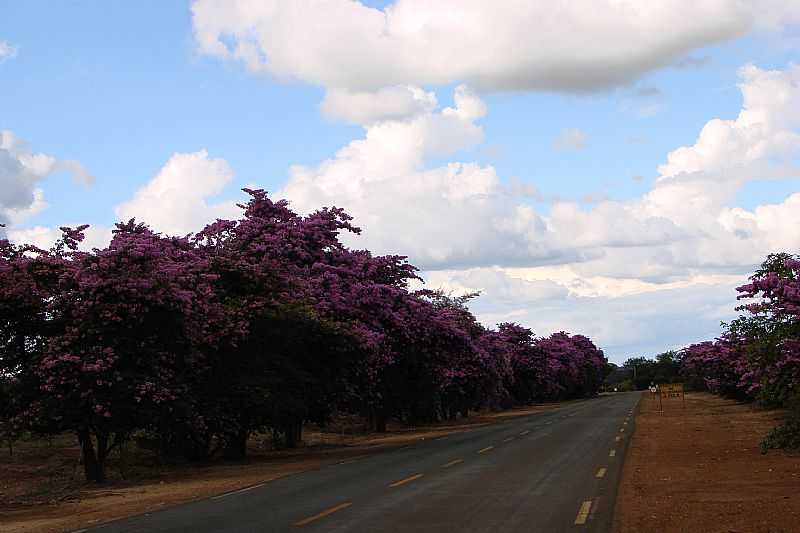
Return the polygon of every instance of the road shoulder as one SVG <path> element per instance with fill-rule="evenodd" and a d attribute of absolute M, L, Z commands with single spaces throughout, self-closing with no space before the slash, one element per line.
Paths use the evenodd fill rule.
<path fill-rule="evenodd" d="M 617 533 L 678 532 L 796 532 L 800 521 L 800 454 L 771 450 L 766 456 L 760 453 L 760 439 L 781 420 L 780 412 L 761 410 L 750 404 L 742 404 L 707 394 L 692 393 L 686 395 L 685 407 L 677 400 L 664 400 L 664 411 L 660 414 L 657 400 L 644 395 L 635 422 L 635 432 L 628 447 L 617 499 L 612 530 Z"/>

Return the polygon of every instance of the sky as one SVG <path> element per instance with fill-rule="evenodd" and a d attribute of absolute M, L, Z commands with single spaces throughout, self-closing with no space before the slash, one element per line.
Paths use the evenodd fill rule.
<path fill-rule="evenodd" d="M 135 218 L 166 234 L 185 235 L 218 218 L 237 218 L 244 186 L 264 188 L 302 214 L 330 204 L 347 209 L 364 232 L 345 241 L 352 247 L 405 255 L 420 269 L 428 287 L 459 293 L 481 291 L 470 307 L 487 326 L 514 320 L 542 335 L 561 330 L 589 335 L 614 362 L 677 348 L 719 335 L 721 322 L 736 317 L 736 290 L 768 253 L 800 249 L 800 3 L 793 0 L 563 0 L 559 1 L 407 0 L 360 2 L 349 0 L 196 0 L 98 3 L 0 0 L 0 221 L 9 240 L 50 247 L 63 225 L 89 224 L 86 247 L 106 245 L 114 222 Z"/>

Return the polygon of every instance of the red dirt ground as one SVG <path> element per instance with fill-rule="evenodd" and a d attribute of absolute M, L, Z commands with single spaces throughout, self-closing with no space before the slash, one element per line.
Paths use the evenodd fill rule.
<path fill-rule="evenodd" d="M 646 393 L 643 397 L 633 436 L 626 457 L 616 506 L 613 531 L 617 533 L 768 533 L 800 533 L 800 454 L 776 450 L 762 456 L 759 444 L 768 431 L 782 421 L 782 412 L 761 410 L 750 404 L 742 404 L 707 394 L 691 393 L 686 395 L 686 407 L 682 409 L 680 399 L 664 400 L 664 414 L 659 414 L 657 402 Z"/>

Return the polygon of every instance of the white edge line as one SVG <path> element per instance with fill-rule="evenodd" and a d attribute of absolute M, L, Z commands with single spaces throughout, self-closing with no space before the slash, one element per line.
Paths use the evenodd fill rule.
<path fill-rule="evenodd" d="M 210 499 L 219 499 L 233 495 L 238 494 L 252 490 L 263 486 L 267 483 L 263 482 L 258 484 L 248 487 L 216 496 L 215 496 Z"/>

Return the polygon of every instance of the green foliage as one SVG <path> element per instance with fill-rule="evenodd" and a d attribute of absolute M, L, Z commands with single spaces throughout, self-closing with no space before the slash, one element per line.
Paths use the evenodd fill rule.
<path fill-rule="evenodd" d="M 789 403 L 788 409 L 784 423 L 771 431 L 761 443 L 761 449 L 762 453 L 766 453 L 768 449 L 788 448 L 791 449 L 800 449 L 800 393 L 796 393 Z"/>
<path fill-rule="evenodd" d="M 677 382 L 681 381 L 680 374 L 680 357 L 675 351 L 667 351 L 656 356 L 654 360 L 643 357 L 637 357 L 626 360 L 622 367 L 630 370 L 631 374 L 630 381 L 634 390 L 646 390 L 651 384 L 668 383 Z"/>

